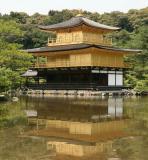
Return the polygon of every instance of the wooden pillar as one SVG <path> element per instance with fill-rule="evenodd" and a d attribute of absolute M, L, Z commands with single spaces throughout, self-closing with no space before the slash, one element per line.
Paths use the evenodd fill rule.
<path fill-rule="evenodd" d="M 116 71 L 115 69 L 115 86 L 117 86 L 117 80 L 116 75 L 117 77 Z"/>
<path fill-rule="evenodd" d="M 68 83 L 71 83 L 71 73 L 69 73 L 68 76 Z"/>
<path fill-rule="evenodd" d="M 90 77 L 89 80 L 90 78 L 90 83 L 93 83 L 93 75 L 94 74 L 90 73 Z"/>
<path fill-rule="evenodd" d="M 39 86 L 39 82 L 40 78 L 41 77 L 37 76 L 37 83 Z"/>
<path fill-rule="evenodd" d="M 25 84 L 28 88 L 28 77 L 26 77 L 26 82 L 25 83 L 27 84 Z"/>
<path fill-rule="evenodd" d="M 38 61 L 36 61 L 37 65 L 38 68 L 39 66 L 39 58 L 38 55 L 36 60 Z"/>

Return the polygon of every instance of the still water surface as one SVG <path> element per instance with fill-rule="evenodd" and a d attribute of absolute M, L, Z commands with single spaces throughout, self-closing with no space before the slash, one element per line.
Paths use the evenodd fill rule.
<path fill-rule="evenodd" d="M 0 103 L 0 160 L 91 160 L 148 160 L 148 97 L 129 97 L 81 98 L 71 98 L 35 97 L 20 97 L 19 102 Z"/>

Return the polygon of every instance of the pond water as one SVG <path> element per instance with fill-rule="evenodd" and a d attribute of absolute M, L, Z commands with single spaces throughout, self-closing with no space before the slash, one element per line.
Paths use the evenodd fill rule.
<path fill-rule="evenodd" d="M 148 158 L 148 97 L 99 97 L 95 98 L 73 97 L 29 97 L 20 97 L 18 102 L 14 102 L 0 103 L 0 160 L 91 160 L 147 160 Z"/>

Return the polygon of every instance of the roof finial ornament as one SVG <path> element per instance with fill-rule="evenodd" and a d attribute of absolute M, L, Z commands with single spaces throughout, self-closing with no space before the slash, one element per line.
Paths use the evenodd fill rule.
<path fill-rule="evenodd" d="M 79 13 L 75 16 L 78 17 L 83 17 L 83 11 L 84 10 L 80 9 L 78 11 Z"/>

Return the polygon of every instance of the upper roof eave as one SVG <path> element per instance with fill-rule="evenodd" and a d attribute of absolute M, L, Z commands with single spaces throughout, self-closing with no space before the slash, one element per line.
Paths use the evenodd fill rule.
<path fill-rule="evenodd" d="M 59 23 L 47 26 L 38 25 L 40 26 L 38 26 L 41 30 L 54 31 L 59 29 L 70 28 L 76 27 L 81 25 L 84 24 L 88 26 L 93 27 L 99 29 L 110 30 L 114 31 L 119 30 L 121 29 L 117 27 L 114 27 L 102 24 L 99 23 L 88 19 L 83 17 L 76 17 L 72 18 L 69 20 Z"/>

